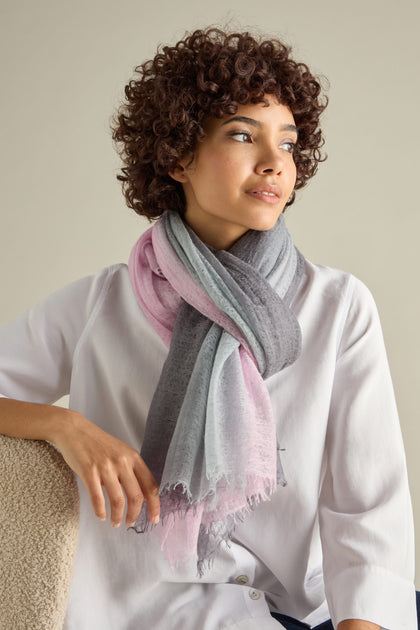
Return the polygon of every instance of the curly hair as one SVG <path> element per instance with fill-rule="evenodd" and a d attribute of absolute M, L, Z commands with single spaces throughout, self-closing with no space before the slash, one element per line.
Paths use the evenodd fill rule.
<path fill-rule="evenodd" d="M 216 28 L 195 31 L 173 46 L 164 46 L 153 58 L 135 68 L 135 76 L 125 87 L 125 101 L 115 115 L 113 126 L 113 138 L 117 145 L 124 165 L 117 177 L 121 182 L 128 207 L 152 220 L 169 209 L 184 213 L 185 199 L 181 184 L 173 180 L 169 174 L 183 157 L 194 154 L 194 148 L 205 135 L 203 124 L 208 117 L 220 118 L 236 113 L 238 106 L 252 103 L 267 102 L 264 95 L 274 95 L 280 103 L 289 107 L 294 117 L 298 132 L 298 140 L 294 153 L 297 175 L 295 189 L 286 205 L 291 205 L 295 199 L 295 190 L 302 188 L 317 171 L 318 163 L 325 159 L 321 151 L 324 142 L 319 125 L 320 116 L 329 100 L 321 94 L 320 80 L 312 74 L 307 66 L 290 58 L 291 49 L 280 41 L 258 39 L 247 32 L 228 34 Z"/>

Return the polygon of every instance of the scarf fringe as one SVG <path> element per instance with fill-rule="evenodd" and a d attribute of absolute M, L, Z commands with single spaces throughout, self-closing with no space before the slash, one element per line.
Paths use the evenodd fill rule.
<path fill-rule="evenodd" d="M 208 509 L 210 504 L 214 504 L 214 497 L 209 495 L 200 500 L 189 501 L 190 492 L 185 484 L 178 484 L 174 487 L 161 490 L 161 519 L 158 525 L 152 524 L 149 518 L 146 503 L 143 504 L 141 513 L 134 526 L 129 528 L 138 533 L 158 535 L 162 551 L 166 551 L 173 571 L 185 564 L 191 556 L 191 550 L 185 551 L 185 538 L 180 547 L 178 538 L 175 534 L 177 529 L 181 528 L 189 533 L 188 542 L 194 545 L 197 551 L 196 561 L 198 574 L 200 578 L 204 575 L 206 568 L 210 568 L 216 553 L 222 543 L 229 545 L 236 526 L 244 522 L 260 503 L 269 500 L 277 488 L 276 482 L 271 479 L 259 480 L 260 489 L 254 493 L 243 497 L 240 505 L 234 511 L 224 510 L 223 495 L 226 490 L 224 484 L 221 489 L 222 499 L 218 501 L 216 510 Z M 255 479 L 247 477 L 247 484 L 255 487 Z M 233 498 L 234 494 L 231 487 L 228 492 L 229 496 Z M 194 529 L 190 525 L 199 523 L 199 527 Z"/>

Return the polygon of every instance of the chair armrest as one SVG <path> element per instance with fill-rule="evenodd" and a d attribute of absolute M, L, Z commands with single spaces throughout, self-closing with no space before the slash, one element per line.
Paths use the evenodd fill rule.
<path fill-rule="evenodd" d="M 9 437 L 0 435 L 0 622 L 1 628 L 13 628 L 62 629 L 77 543 L 79 522 L 79 497 L 75 476 L 58 451 L 47 442 Z"/>

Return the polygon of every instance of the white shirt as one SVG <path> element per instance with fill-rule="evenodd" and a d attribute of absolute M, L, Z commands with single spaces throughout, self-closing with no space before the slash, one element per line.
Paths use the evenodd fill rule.
<path fill-rule="evenodd" d="M 331 616 L 334 624 L 349 617 L 369 620 L 389 630 L 416 630 L 412 515 L 403 445 L 379 320 L 371 294 L 361 282 L 346 273 L 306 262 L 304 277 L 292 304 L 302 329 L 302 354 L 296 362 L 267 381 L 275 416 L 287 486 L 279 488 L 270 501 L 262 503 L 236 530 L 232 545 L 221 548 L 211 569 L 200 580 L 194 564 L 172 571 L 155 538 L 129 530 L 123 525 L 117 530 L 95 518 L 86 489 L 79 483 L 81 499 L 80 537 L 65 625 L 65 630 L 278 630 L 282 626 L 269 615 L 272 609 L 315 625 Z M 74 283 L 47 298 L 17 320 L 0 329 L 0 392 L 6 397 L 49 404 L 69 392 L 70 406 L 115 436 L 140 450 L 148 411 L 168 349 L 145 318 L 133 293 L 126 265 L 117 265 Z"/>

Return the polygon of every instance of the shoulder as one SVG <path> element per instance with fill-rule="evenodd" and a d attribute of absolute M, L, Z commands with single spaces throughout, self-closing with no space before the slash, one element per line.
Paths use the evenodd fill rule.
<path fill-rule="evenodd" d="M 371 292 L 364 282 L 350 273 L 335 268 L 313 263 L 305 259 L 304 273 L 300 288 L 295 300 L 294 306 L 299 319 L 313 332 L 315 337 L 331 336 L 335 338 L 338 355 L 354 345 L 361 339 L 376 339 L 375 343 L 383 345 L 383 338 L 380 320 L 376 304 Z"/>
<path fill-rule="evenodd" d="M 314 263 L 305 258 L 303 277 L 296 297 L 302 301 L 310 300 L 324 306 L 324 308 L 367 308 L 371 309 L 374 305 L 374 299 L 370 290 L 363 281 L 348 272 L 336 268 Z"/>
<path fill-rule="evenodd" d="M 23 325 L 33 330 L 37 330 L 47 329 L 51 335 L 55 329 L 60 335 L 65 329 L 67 334 L 71 331 L 79 330 L 85 326 L 86 322 L 92 319 L 100 310 L 113 287 L 118 286 L 129 280 L 127 266 L 123 264 L 117 264 L 100 270 L 96 272 L 71 282 L 50 294 L 23 313 L 16 319 L 7 323 L 1 327 L 2 333 L 7 334 L 10 327 Z"/>
<path fill-rule="evenodd" d="M 126 275 L 128 278 L 127 266 L 123 264 L 115 264 L 76 280 L 59 289 L 50 295 L 41 302 L 40 306 L 47 308 L 60 308 L 60 306 L 72 310 L 82 310 L 89 313 L 97 307 L 99 302 L 103 301 L 112 286 L 120 284 L 124 281 Z"/>
<path fill-rule="evenodd" d="M 342 270 L 324 265 L 314 263 L 305 259 L 303 273 L 300 285 L 291 306 L 297 316 L 302 328 L 308 332 L 311 339 L 317 339 L 334 338 L 338 347 L 343 336 L 362 335 L 369 327 L 380 327 L 376 304 L 368 287 L 359 279 L 352 274 Z"/>
<path fill-rule="evenodd" d="M 127 273 L 127 265 L 120 263 L 106 267 L 86 276 L 72 282 L 56 293 L 58 294 L 61 292 L 78 291 L 82 293 L 88 291 L 88 292 L 97 294 L 108 289 L 113 284 L 123 281 L 125 276 Z"/>

